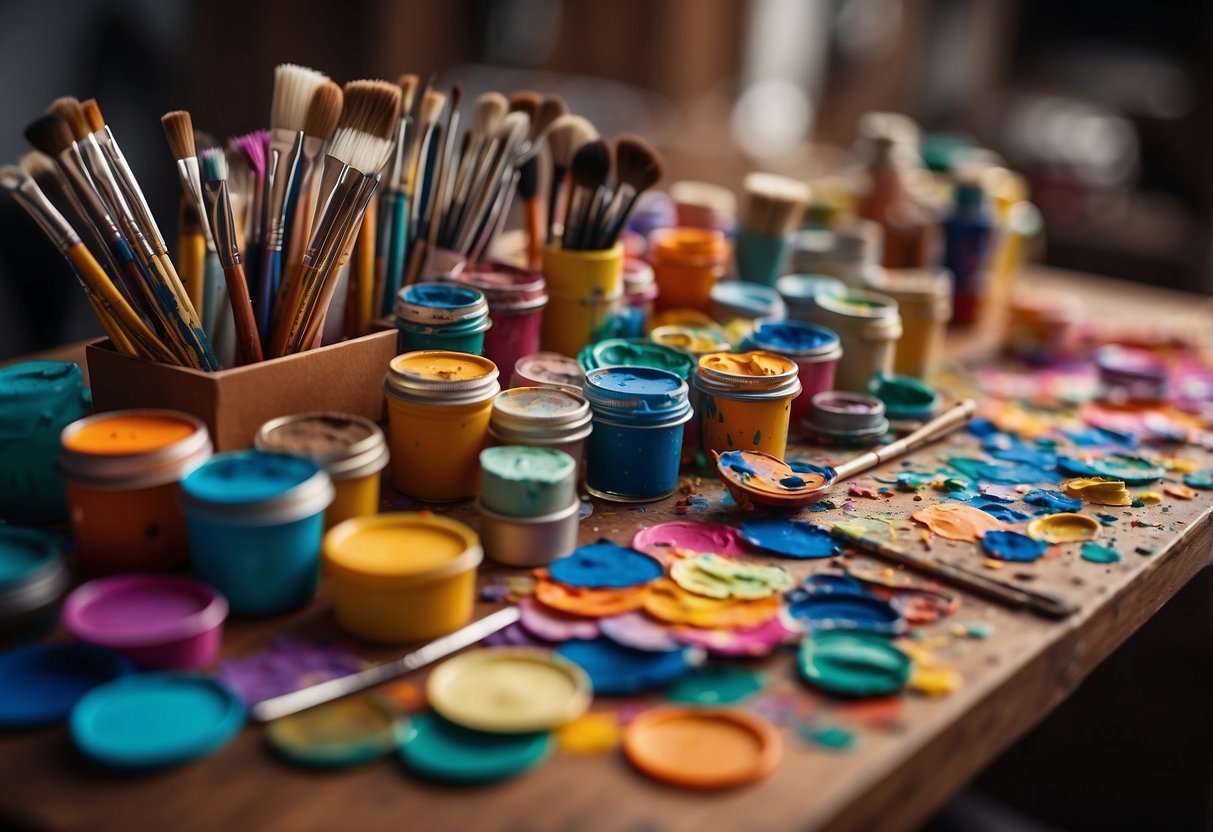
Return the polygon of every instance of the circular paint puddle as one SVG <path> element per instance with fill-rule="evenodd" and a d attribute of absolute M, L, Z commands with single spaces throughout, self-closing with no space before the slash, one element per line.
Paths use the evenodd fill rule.
<path fill-rule="evenodd" d="M 775 729 L 766 721 L 745 712 L 734 710 L 713 711 L 694 708 L 660 708 L 645 712 L 631 722 L 624 734 L 624 750 L 630 762 L 646 775 L 671 784 L 692 788 L 709 789 L 727 788 L 753 782 L 767 776 L 777 765 L 782 754 L 782 743 Z"/>
<path fill-rule="evenodd" d="M 450 722 L 435 714 L 425 713 L 411 718 L 400 748 L 401 759 L 410 770 L 421 777 L 441 782 L 456 783 L 483 783 L 499 781 L 516 776 L 538 765 L 550 755 L 554 744 L 550 733 L 508 734 L 489 733 L 468 729 Z"/>
<path fill-rule="evenodd" d="M 1074 513 L 1060 513 L 1034 519 L 1027 527 L 1028 536 L 1054 544 L 1089 541 L 1097 537 L 1101 529 L 1100 523 L 1094 518 Z"/>
<path fill-rule="evenodd" d="M 688 551 L 697 554 L 712 553 L 728 557 L 734 557 L 747 554 L 749 549 L 737 529 L 723 524 L 688 521 L 673 521 L 637 530 L 632 540 L 632 548 L 653 556 L 660 556 L 670 552 Z"/>
<path fill-rule="evenodd" d="M 681 704 L 717 707 L 734 704 L 750 698 L 760 692 L 763 686 L 762 676 L 756 672 L 730 665 L 715 663 L 695 669 L 668 687 L 666 693 L 670 700 Z"/>
<path fill-rule="evenodd" d="M 571 587 L 587 589 L 620 589 L 642 585 L 661 576 L 664 570 L 657 560 L 636 550 L 604 540 L 581 546 L 570 555 L 556 561 L 549 566 L 549 574 L 552 579 Z"/>
<path fill-rule="evenodd" d="M 622 646 L 608 639 L 598 639 L 591 641 L 573 641 L 560 645 L 556 652 L 562 657 L 577 664 L 588 674 L 594 693 L 604 695 L 628 695 L 664 686 L 689 671 L 696 657 L 696 652 L 688 648 L 669 652 L 647 652 Z"/>
<path fill-rule="evenodd" d="M 681 649 L 682 644 L 676 640 L 668 628 L 641 612 L 636 611 L 597 620 L 602 635 L 622 646 L 649 652 L 668 652 Z"/>
<path fill-rule="evenodd" d="M 267 726 L 266 738 L 273 749 L 289 761 L 307 766 L 329 768 L 352 766 L 375 760 L 390 753 L 398 745 L 400 725 L 397 715 L 390 705 L 372 696 L 360 696 L 340 700 L 276 720 Z"/>
<path fill-rule="evenodd" d="M 912 662 L 908 655 L 893 645 L 888 639 L 874 634 L 837 630 L 830 630 L 811 635 L 802 641 L 798 656 L 799 671 L 804 679 L 818 688 L 840 696 L 861 697 L 893 694 L 903 689 L 909 680 Z"/>
<path fill-rule="evenodd" d="M 427 694 L 431 707 L 450 722 L 475 730 L 497 733 L 525 733 L 554 729 L 576 718 L 586 711 L 591 701 L 590 679 L 580 666 L 549 651 L 530 648 L 495 648 L 467 652 L 442 664 L 430 676 L 427 683 Z"/>
<path fill-rule="evenodd" d="M 887 636 L 898 634 L 905 630 L 905 622 L 902 616 L 890 603 L 865 593 L 823 592 L 791 602 L 787 608 L 788 614 L 814 632 L 835 629 L 854 630 L 881 634 Z"/>

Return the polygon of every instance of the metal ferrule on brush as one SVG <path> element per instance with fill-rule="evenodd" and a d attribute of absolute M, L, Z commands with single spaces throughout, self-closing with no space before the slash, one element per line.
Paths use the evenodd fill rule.
<path fill-rule="evenodd" d="M 263 237 L 264 249 L 271 251 L 281 251 L 285 240 L 285 218 L 288 190 L 292 185 L 303 151 L 305 135 L 302 131 L 291 131 L 278 128 L 272 131 L 266 180 L 266 192 L 265 231 Z"/>
<path fill-rule="evenodd" d="M 107 125 L 92 134 L 108 160 L 110 168 L 126 196 L 128 203 L 137 215 L 139 223 L 143 227 L 149 242 L 158 255 L 167 253 L 167 245 L 139 184 L 109 127 Z"/>
<path fill-rule="evenodd" d="M 323 160 L 319 199 L 316 208 L 312 236 L 303 258 L 304 266 L 321 269 L 326 258 L 332 256 L 332 250 L 341 238 L 341 223 L 349 218 L 365 177 L 362 172 L 345 164 L 331 155 L 326 155 Z"/>
<path fill-rule="evenodd" d="M 344 218 L 346 225 L 340 236 L 336 246 L 336 258 L 329 271 L 339 270 L 345 263 L 351 254 L 354 242 L 361 224 L 361 220 L 376 190 L 381 178 L 377 171 L 363 175 L 363 179 L 353 196 L 352 214 Z"/>
<path fill-rule="evenodd" d="M 184 192 L 192 202 L 195 210 L 199 212 L 199 216 L 205 216 L 205 211 L 202 193 L 200 168 L 196 155 L 177 160 L 178 175 Z M 216 251 L 215 244 L 209 227 L 203 222 L 203 229 L 209 251 Z"/>
<path fill-rule="evenodd" d="M 89 172 L 94 185 L 134 251 L 142 255 L 145 260 L 156 254 L 143 228 L 140 224 L 126 199 L 110 166 L 97 141 L 85 140 L 75 143 Z"/>
<path fill-rule="evenodd" d="M 228 185 L 226 179 L 204 182 L 202 194 L 206 209 L 204 214 L 208 219 L 218 258 L 223 268 L 228 269 L 241 263 L 239 247 L 228 191 Z"/>
<path fill-rule="evenodd" d="M 27 212 L 57 248 L 64 253 L 75 246 L 81 244 L 81 240 L 69 223 L 55 207 L 37 184 L 31 179 L 22 182 L 18 188 L 11 192 L 14 198 Z"/>
<path fill-rule="evenodd" d="M 73 145 L 62 152 L 58 158 L 61 168 L 85 211 L 108 245 L 123 239 L 123 235 L 88 173 L 78 148 Z"/>

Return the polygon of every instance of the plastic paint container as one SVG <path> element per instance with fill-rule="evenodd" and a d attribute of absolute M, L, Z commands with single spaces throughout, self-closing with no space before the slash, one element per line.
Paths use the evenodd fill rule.
<path fill-rule="evenodd" d="M 644 502 L 663 498 L 676 491 L 684 425 L 692 416 L 686 382 L 670 371 L 650 368 L 617 367 L 596 369 L 587 374 L 585 391 L 594 415 L 594 430 L 590 438 L 586 478 L 587 490 L 601 498 L 623 502 Z"/>
<path fill-rule="evenodd" d="M 299 456 L 309 459 L 328 473 L 333 482 L 336 497 L 325 513 L 325 527 L 329 528 L 352 517 L 378 513 L 380 500 L 380 472 L 387 466 L 389 455 L 385 434 L 375 423 L 365 418 L 339 413 L 308 413 L 281 417 L 264 424 L 255 436 L 254 446 L 260 450 Z"/>
<path fill-rule="evenodd" d="M 543 274 L 548 287 L 549 304 L 543 316 L 541 335 L 541 349 L 573 357 L 585 346 L 609 335 L 613 324 L 613 316 L 623 294 L 622 266 L 623 262 L 623 246 L 617 245 L 610 250 L 590 251 L 577 250 L 567 251 L 553 247 L 545 248 L 543 254 Z"/>
<path fill-rule="evenodd" d="M 902 336 L 902 326 L 896 301 L 886 295 L 864 290 L 850 289 L 841 294 L 819 293 L 815 296 L 810 321 L 836 332 L 844 349 L 836 371 L 835 384 L 836 389 L 865 393 L 872 376 L 891 373 L 897 341 Z"/>
<path fill-rule="evenodd" d="M 194 574 L 223 592 L 236 614 L 276 613 L 302 606 L 314 596 L 319 576 L 320 545 L 325 509 L 333 502 L 334 490 L 330 476 L 308 459 L 253 450 L 218 454 L 182 481 L 182 504 L 188 520 Z"/>
<path fill-rule="evenodd" d="M 559 450 L 505 445 L 486 449 L 479 454 L 482 473 L 481 505 L 491 511 L 511 517 L 533 517 L 566 509 L 575 498 L 575 479 L 576 464 L 571 456 Z"/>
<path fill-rule="evenodd" d="M 123 655 L 141 670 L 170 669 L 203 669 L 213 663 L 221 647 L 223 625 L 228 613 L 228 602 L 209 584 L 184 576 L 169 575 L 125 574 L 87 582 L 72 592 L 64 603 L 63 616 L 65 628 L 80 641 L 113 650 Z"/>
<path fill-rule="evenodd" d="M 787 311 L 787 319 L 809 322 L 813 304 L 813 298 L 817 292 L 822 291 L 837 293 L 845 290 L 845 284 L 836 278 L 818 274 L 795 274 L 782 277 L 776 282 L 776 290 L 784 301 Z"/>
<path fill-rule="evenodd" d="M 784 266 L 787 261 L 791 237 L 787 235 L 772 236 L 755 232 L 742 226 L 737 232 L 734 239 L 735 251 L 736 273 L 738 280 L 762 286 L 772 287 L 780 275 L 784 274 Z"/>
<path fill-rule="evenodd" d="M 586 347 L 578 356 L 578 362 L 585 371 L 613 366 L 648 367 L 669 371 L 685 380 L 689 378 L 695 367 L 694 359 L 685 353 L 666 346 L 644 340 L 631 340 L 618 338 L 603 341 Z"/>
<path fill-rule="evenodd" d="M 717 353 L 701 357 L 694 380 L 703 446 L 706 453 L 734 450 L 757 450 L 782 459 L 785 455 L 789 428 L 791 403 L 801 392 L 798 366 L 789 358 L 769 352 L 754 351 L 739 354 Z"/>
<path fill-rule="evenodd" d="M 41 530 L 0 525 L 0 644 L 32 635 L 39 635 L 54 628 L 58 604 L 69 584 L 68 572 L 61 554 L 61 538 L 56 534 Z"/>
<path fill-rule="evenodd" d="M 728 273 L 729 245 L 724 234 L 716 230 L 680 227 L 655 231 L 651 239 L 649 259 L 653 266 L 656 280 L 660 291 L 655 304 L 657 310 L 686 308 L 708 313 L 711 309 L 711 291 L 714 285 Z"/>
<path fill-rule="evenodd" d="M 395 319 L 398 332 L 398 353 L 422 350 L 446 350 L 481 355 L 484 349 L 485 335 L 492 325 L 489 315 L 489 305 L 484 294 L 476 289 L 450 283 L 416 283 L 400 289 L 395 306 Z"/>
<path fill-rule="evenodd" d="M 493 402 L 488 430 L 489 440 L 495 445 L 518 445 L 536 448 L 548 448 L 565 452 L 574 459 L 579 470 L 584 459 L 586 441 L 592 430 L 590 406 L 582 395 L 564 389 L 544 387 L 517 387 L 499 393 Z"/>
<path fill-rule="evenodd" d="M 766 318 L 781 319 L 787 316 L 787 310 L 783 300 L 776 289 L 748 282 L 724 280 L 716 284 L 711 291 L 712 317 L 723 324 L 738 319 L 753 321 Z"/>
<path fill-rule="evenodd" d="M 467 267 L 454 278 L 457 283 L 471 287 L 483 293 L 487 301 L 491 327 L 484 335 L 483 354 L 499 367 L 510 368 L 522 357 L 538 351 L 540 346 L 540 335 L 544 309 L 548 302 L 545 281 L 540 273 L 494 262 Z"/>
<path fill-rule="evenodd" d="M 624 260 L 623 271 L 624 304 L 633 311 L 639 327 L 635 335 L 630 335 L 626 337 L 637 337 L 647 331 L 654 309 L 654 303 L 659 293 L 655 278 L 655 272 L 649 263 L 639 258 L 629 257 Z"/>
<path fill-rule="evenodd" d="M 951 277 L 945 269 L 917 269 L 895 270 L 881 270 L 880 277 L 872 280 L 868 287 L 896 300 L 904 331 L 897 345 L 893 368 L 895 373 L 922 379 L 930 378 L 942 357 L 947 323 L 952 315 Z"/>
<path fill-rule="evenodd" d="M 539 352 L 519 359 L 515 364 L 510 381 L 510 388 L 527 387 L 553 387 L 580 394 L 583 386 L 585 374 L 575 358 L 552 352 Z"/>
<path fill-rule="evenodd" d="M 91 410 L 91 395 L 84 389 L 82 373 L 76 363 L 39 360 L 0 368 L 0 521 L 35 525 L 63 521 L 68 515 L 62 481 L 55 469 L 61 431 L 70 423 L 86 416 Z"/>
<path fill-rule="evenodd" d="M 331 578 L 334 610 L 338 624 L 351 634 L 369 641 L 391 643 L 419 641 L 453 632 L 471 621 L 475 597 L 476 571 L 484 556 L 477 534 L 461 522 L 427 513 L 391 513 L 349 520 L 330 530 L 324 538 L 325 567 Z"/>
<path fill-rule="evenodd" d="M 424 500 L 456 500 L 475 496 L 479 486 L 479 453 L 486 446 L 492 402 L 500 390 L 497 367 L 489 359 L 464 353 L 441 351 L 423 351 L 403 354 L 392 360 L 384 384 L 387 401 L 392 482 L 399 492 Z"/>
<path fill-rule="evenodd" d="M 72 423 L 62 432 L 59 469 L 64 479 L 77 555 L 82 570 L 90 575 L 126 571 L 166 571 L 186 564 L 189 551 L 185 520 L 179 504 L 179 480 L 212 456 L 212 447 L 205 424 L 190 415 L 166 410 L 127 410 L 98 414 Z"/>
<path fill-rule="evenodd" d="M 797 364 L 802 392 L 791 404 L 791 425 L 798 426 L 807 414 L 811 397 L 820 392 L 833 389 L 835 370 L 843 352 L 837 335 L 824 327 L 792 321 L 768 321 L 760 323 L 753 333 L 742 345 L 742 349 L 772 352 L 789 357 Z"/>
<path fill-rule="evenodd" d="M 813 439 L 823 445 L 843 447 L 864 447 L 878 444 L 889 428 L 883 402 L 871 396 L 843 391 L 829 391 L 816 394 L 811 398 L 809 410 L 803 427 Z"/>

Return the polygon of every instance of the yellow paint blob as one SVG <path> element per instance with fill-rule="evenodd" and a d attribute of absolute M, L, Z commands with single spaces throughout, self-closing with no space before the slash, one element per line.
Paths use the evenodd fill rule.
<path fill-rule="evenodd" d="M 622 729 L 614 713 L 587 713 L 560 728 L 556 733 L 556 739 L 560 749 L 567 753 L 583 755 L 593 755 L 607 753 L 617 747 L 622 737 Z"/>
<path fill-rule="evenodd" d="M 700 368 L 723 374 L 750 377 L 765 377 L 785 375 L 796 372 L 797 367 L 790 359 L 776 354 L 762 351 L 753 351 L 744 353 L 713 353 L 703 356 L 698 363 Z"/>
<path fill-rule="evenodd" d="M 1199 467 L 1198 463 L 1194 460 L 1187 459 L 1176 457 L 1157 459 L 1158 463 L 1167 470 L 1176 473 L 1186 474 L 1195 472 Z"/>
<path fill-rule="evenodd" d="M 728 343 L 723 333 L 715 329 L 701 326 L 690 326 L 672 325 L 655 328 L 650 334 L 650 338 L 653 342 L 694 355 L 700 356 L 728 348 Z"/>
<path fill-rule="evenodd" d="M 1027 532 L 1030 537 L 1053 544 L 1088 541 L 1094 539 L 1100 534 L 1101 526 L 1094 518 L 1074 513 L 1059 513 L 1034 519 L 1027 528 Z"/>
<path fill-rule="evenodd" d="M 782 603 L 779 595 L 754 600 L 731 598 L 723 599 L 711 598 L 689 592 L 668 579 L 660 579 L 650 586 L 644 602 L 644 609 L 652 616 L 669 624 L 682 624 L 705 629 L 739 629 L 759 626 L 777 615 Z"/>
<path fill-rule="evenodd" d="M 413 378 L 440 381 L 469 381 L 484 377 L 497 369 L 491 361 L 480 356 L 464 353 L 434 350 L 406 353 L 393 359 L 390 364 L 392 370 Z"/>
<path fill-rule="evenodd" d="M 1061 483 L 1061 490 L 1068 496 L 1079 498 L 1088 503 L 1100 505 L 1126 507 L 1132 504 L 1132 497 L 1127 490 L 1123 481 L 1114 480 L 1097 477 L 1085 477 L 1066 480 Z"/>
<path fill-rule="evenodd" d="M 1163 499 L 1161 495 L 1156 492 L 1150 491 L 1139 493 L 1138 497 L 1145 505 L 1156 505 L 1161 503 Z"/>
<path fill-rule="evenodd" d="M 928 506 L 912 514 L 913 519 L 927 527 L 931 532 L 946 539 L 970 542 L 976 542 L 988 531 L 1005 529 L 1006 525 L 989 514 L 973 507 L 959 503 L 947 503 Z"/>
<path fill-rule="evenodd" d="M 957 670 L 941 661 L 931 650 L 918 643 L 905 639 L 898 639 L 897 646 L 909 655 L 913 662 L 913 670 L 907 685 L 908 689 L 927 696 L 940 696 L 952 693 L 963 685 L 963 678 Z"/>
<path fill-rule="evenodd" d="M 98 419 L 65 437 L 62 447 L 72 452 L 102 456 L 130 455 L 158 451 L 185 439 L 195 432 L 195 426 L 188 421 L 169 414 L 140 413 L 136 414 L 117 414 L 109 418 Z"/>

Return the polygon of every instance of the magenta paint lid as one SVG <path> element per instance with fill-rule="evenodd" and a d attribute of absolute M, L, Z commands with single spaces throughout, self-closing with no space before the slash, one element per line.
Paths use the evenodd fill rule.
<path fill-rule="evenodd" d="M 208 584 L 186 576 L 139 574 L 124 574 L 85 583 L 70 594 L 64 603 L 62 618 L 65 627 L 81 641 L 113 648 L 129 648 L 171 643 L 191 638 L 222 625 L 228 614 L 228 601 Z"/>

